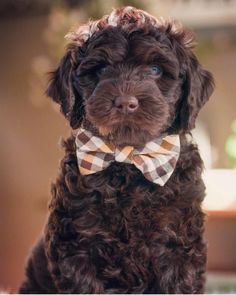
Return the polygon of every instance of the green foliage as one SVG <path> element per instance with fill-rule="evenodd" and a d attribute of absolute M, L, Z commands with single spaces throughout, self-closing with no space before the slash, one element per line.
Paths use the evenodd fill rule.
<path fill-rule="evenodd" d="M 226 142 L 225 149 L 226 152 L 233 167 L 236 167 L 236 118 L 232 123 L 231 128 L 233 132 L 228 138 Z"/>

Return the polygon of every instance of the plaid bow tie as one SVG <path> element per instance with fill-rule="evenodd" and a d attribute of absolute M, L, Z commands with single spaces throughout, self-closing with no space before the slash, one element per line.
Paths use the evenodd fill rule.
<path fill-rule="evenodd" d="M 174 170 L 180 153 L 180 141 L 178 135 L 167 135 L 149 142 L 141 149 L 136 149 L 131 146 L 126 146 L 123 148 L 118 148 L 105 142 L 100 138 L 93 135 L 88 131 L 82 128 L 79 128 L 76 138 L 76 145 L 77 149 L 76 151 L 78 164 L 80 172 L 83 175 L 93 174 L 106 168 L 112 161 L 123 162 L 133 164 L 139 169 L 148 180 L 153 182 L 162 186 L 167 182 Z"/>

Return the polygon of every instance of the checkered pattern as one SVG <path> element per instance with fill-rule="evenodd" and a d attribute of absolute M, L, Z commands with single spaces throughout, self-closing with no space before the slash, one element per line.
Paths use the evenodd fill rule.
<path fill-rule="evenodd" d="M 82 175 L 86 175 L 95 173 L 104 169 L 113 161 L 120 162 L 130 163 L 136 166 L 144 175 L 147 179 L 162 186 L 167 182 L 174 170 L 180 153 L 180 143 L 178 135 L 165 135 L 147 143 L 143 149 L 136 149 L 131 146 L 126 146 L 123 148 L 118 148 L 109 143 L 105 143 L 102 139 L 93 135 L 88 131 L 82 128 L 79 128 L 76 138 L 76 143 L 77 151 L 76 151 L 79 169 Z"/>

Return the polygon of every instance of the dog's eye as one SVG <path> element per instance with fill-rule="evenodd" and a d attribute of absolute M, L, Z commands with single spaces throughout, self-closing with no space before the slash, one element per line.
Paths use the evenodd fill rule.
<path fill-rule="evenodd" d="M 156 65 L 152 65 L 151 67 L 150 65 L 151 74 L 157 76 L 161 76 L 162 74 L 162 68 L 161 67 Z"/>
<path fill-rule="evenodd" d="M 107 68 L 107 66 L 103 65 L 105 66 L 102 66 L 96 69 L 96 74 L 100 76 L 100 75 L 104 74 Z"/>

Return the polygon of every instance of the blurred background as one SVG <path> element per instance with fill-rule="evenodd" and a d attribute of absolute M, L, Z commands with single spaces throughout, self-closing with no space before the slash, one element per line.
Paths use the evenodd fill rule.
<path fill-rule="evenodd" d="M 47 83 L 47 72 L 54 68 L 63 54 L 65 43 L 64 36 L 73 25 L 84 23 L 90 18 L 95 19 L 111 12 L 111 9 L 125 5 L 132 5 L 156 15 L 178 19 L 195 31 L 198 42 L 196 53 L 202 64 L 213 73 L 216 81 L 216 90 L 208 103 L 200 114 L 194 136 L 199 145 L 206 168 L 204 176 L 207 188 L 207 196 L 203 206 L 207 214 L 206 229 L 206 236 L 209 245 L 208 264 L 207 293 L 236 293 L 236 146 L 236 1 L 231 0 L 164 0 L 127 1 L 115 0 L 106 1 L 102 0 L 0 0 L 0 34 L 1 38 L 0 57 L 0 192 L 1 199 L 0 214 L 0 288 L 15 293 L 23 277 L 25 261 L 30 249 L 42 231 L 47 218 L 47 205 L 50 198 L 50 182 L 56 178 L 58 164 L 62 154 L 58 144 L 61 137 L 65 137 L 70 133 L 70 129 L 56 107 L 45 97 L 44 93 Z"/>

